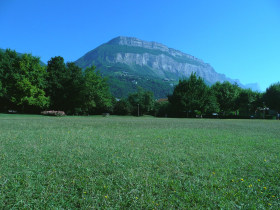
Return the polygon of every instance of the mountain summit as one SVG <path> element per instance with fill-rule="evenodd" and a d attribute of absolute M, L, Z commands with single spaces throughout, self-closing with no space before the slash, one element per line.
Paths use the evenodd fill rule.
<path fill-rule="evenodd" d="M 208 63 L 202 62 L 204 61 L 193 56 L 171 48 L 159 43 L 145 41 L 132 37 L 119 36 L 89 52 L 75 62 L 76 64 L 84 69 L 94 64 L 104 74 L 110 75 L 122 72 L 127 72 L 128 74 L 155 77 L 153 78 L 176 80 L 181 77 L 189 77 L 192 72 L 196 72 L 197 75 L 203 78 L 208 85 L 213 84 L 218 81 L 221 82 L 228 81 L 231 83 L 236 83 L 243 88 L 249 87 L 255 90 L 259 90 L 258 84 L 251 84 L 247 86 L 241 84 L 239 80 L 229 78 L 224 74 L 217 73 Z"/>

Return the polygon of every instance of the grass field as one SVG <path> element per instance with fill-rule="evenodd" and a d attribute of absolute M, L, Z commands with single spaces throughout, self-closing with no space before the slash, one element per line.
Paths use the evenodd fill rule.
<path fill-rule="evenodd" d="M 280 209 L 280 121 L 272 120 L 175 119 L 146 117 L 121 117 L 111 116 L 107 118 L 97 116 L 91 117 L 55 117 L 24 115 L 8 115 L 0 114 L 0 209 Z"/>

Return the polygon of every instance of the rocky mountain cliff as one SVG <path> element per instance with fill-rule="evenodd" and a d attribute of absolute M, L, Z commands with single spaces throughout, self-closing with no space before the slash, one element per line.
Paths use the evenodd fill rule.
<path fill-rule="evenodd" d="M 217 73 L 208 63 L 202 62 L 204 61 L 193 56 L 171 48 L 159 43 L 145 41 L 132 37 L 119 36 L 89 52 L 75 62 L 79 67 L 85 68 L 88 66 L 95 65 L 105 73 L 125 71 L 135 74 L 151 76 L 160 78 L 177 79 L 180 77 L 189 77 L 192 72 L 196 72 L 196 74 L 204 79 L 206 83 L 210 85 L 218 81 L 222 82 L 227 81 L 234 83 L 236 82 L 242 88 L 250 87 L 254 90 L 260 90 L 258 84 L 251 84 L 248 86 L 241 84 L 239 80 L 226 77 L 226 75 Z"/>

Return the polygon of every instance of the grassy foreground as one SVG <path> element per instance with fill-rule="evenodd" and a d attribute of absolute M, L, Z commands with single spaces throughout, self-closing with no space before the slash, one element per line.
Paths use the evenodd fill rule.
<path fill-rule="evenodd" d="M 0 209 L 280 209 L 280 121 L 273 120 L 244 120 L 176 119 L 145 117 L 121 117 L 111 116 L 107 118 L 97 116 L 93 117 L 54 117 L 23 115 L 2 115 L 0 117 Z"/>

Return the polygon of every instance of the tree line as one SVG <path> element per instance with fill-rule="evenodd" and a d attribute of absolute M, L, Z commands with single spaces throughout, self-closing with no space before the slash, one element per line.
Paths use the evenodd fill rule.
<path fill-rule="evenodd" d="M 198 114 L 207 114 L 218 113 L 224 115 L 234 114 L 245 115 L 265 106 L 278 111 L 280 110 L 280 82 L 273 84 L 263 93 L 241 88 L 236 84 L 232 84 L 226 81 L 222 83 L 217 82 L 210 87 L 206 85 L 203 79 L 194 73 L 188 78 L 181 78 L 178 85 L 174 89 L 173 93 L 168 95 L 166 100 L 162 101 L 156 101 L 154 97 L 154 93 L 150 91 L 146 91 L 138 85 L 136 93 L 130 93 L 127 97 L 117 101 L 115 97 L 111 94 L 108 82 L 108 78 L 102 76 L 95 66 L 88 67 L 84 71 L 73 62 L 69 62 L 65 63 L 63 57 L 59 56 L 54 57 L 49 60 L 46 66 L 40 65 L 40 59 L 29 54 L 18 55 L 15 51 L 8 49 L 0 53 L 0 111 L 5 112 L 9 110 L 17 110 L 21 113 L 38 113 L 43 110 L 59 110 L 64 111 L 69 115 L 78 115 L 99 114 L 103 112 L 108 112 L 121 115 L 140 115 L 149 114 L 157 116 L 192 117 Z"/>
<path fill-rule="evenodd" d="M 95 108 L 108 108 L 112 106 L 112 96 L 109 90 L 109 86 L 105 78 L 101 76 L 100 72 L 96 70 L 94 66 L 83 70 L 72 62 L 65 63 L 63 57 L 59 56 L 54 57 L 49 60 L 47 66 L 40 66 L 40 58 L 27 54 L 19 55 L 14 51 L 8 49 L 0 54 L 0 102 L 2 111 L 12 110 L 16 110 L 22 113 L 37 113 L 42 110 L 60 110 L 70 114 L 86 113 L 90 114 Z"/>
<path fill-rule="evenodd" d="M 261 93 L 250 89 L 241 89 L 236 83 L 232 84 L 227 81 L 223 82 L 224 83 L 217 82 L 210 87 L 206 85 L 201 77 L 197 77 L 195 73 L 192 73 L 188 79 L 184 78 L 180 79 L 179 83 L 175 88 L 173 94 L 168 96 L 168 100 L 170 103 L 171 107 L 175 108 L 180 111 L 187 112 L 187 114 L 193 115 L 199 113 L 203 113 L 207 114 L 218 113 L 221 115 L 244 115 L 242 116 L 254 115 L 257 113 L 261 114 L 259 110 L 268 107 L 271 109 L 278 111 L 280 110 L 280 83 L 273 84 L 267 89 L 265 93 Z"/>
<path fill-rule="evenodd" d="M 139 88 L 137 92 L 128 96 L 130 97 L 121 100 L 119 109 L 122 109 L 122 114 L 137 114 L 137 104 L 143 105 L 143 108 L 140 107 L 140 113 L 144 114 L 148 113 L 152 115 L 164 117 L 164 116 L 173 117 L 196 117 L 196 115 L 205 115 L 208 117 L 213 117 L 213 113 L 224 116 L 237 115 L 244 118 L 259 115 L 256 117 L 263 117 L 263 109 L 269 108 L 271 110 L 275 110 L 275 114 L 280 111 L 280 82 L 270 85 L 264 94 L 250 89 L 241 89 L 236 83 L 232 84 L 226 80 L 224 83 L 217 82 L 210 87 L 206 85 L 204 81 L 201 77 L 197 77 L 196 73 L 192 73 L 189 78 L 181 78 L 178 85 L 174 89 L 173 93 L 167 96 L 167 99 L 156 101 L 152 100 L 152 93 L 145 95 L 146 92 Z"/>

